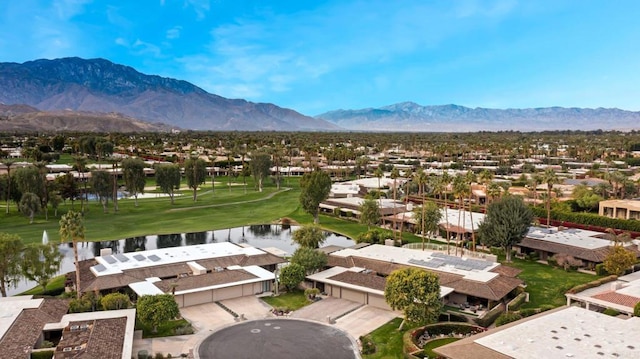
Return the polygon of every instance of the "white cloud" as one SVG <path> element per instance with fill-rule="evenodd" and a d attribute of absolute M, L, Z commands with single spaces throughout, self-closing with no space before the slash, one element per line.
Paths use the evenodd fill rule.
<path fill-rule="evenodd" d="M 121 37 L 119 37 L 114 40 L 115 44 L 126 47 L 129 47 L 129 42 L 125 39 Z"/>
<path fill-rule="evenodd" d="M 162 54 L 160 47 L 150 43 L 144 42 L 139 39 L 138 39 L 133 43 L 132 48 L 136 49 L 138 55 L 144 54 L 148 54 L 152 55 L 156 57 L 160 57 Z"/>
<path fill-rule="evenodd" d="M 174 26 L 174 27 L 166 31 L 166 38 L 169 39 L 177 39 L 179 38 L 181 34 L 182 26 Z"/>
<path fill-rule="evenodd" d="M 210 1 L 208 0 L 184 0 L 184 7 L 191 7 L 195 11 L 197 16 L 197 20 L 203 20 L 206 16 L 210 9 Z"/>
<path fill-rule="evenodd" d="M 91 0 L 55 0 L 52 4 L 52 8 L 55 9 L 57 15 L 59 19 L 66 20 L 71 18 L 80 13 L 84 12 L 84 5 L 91 3 Z"/>

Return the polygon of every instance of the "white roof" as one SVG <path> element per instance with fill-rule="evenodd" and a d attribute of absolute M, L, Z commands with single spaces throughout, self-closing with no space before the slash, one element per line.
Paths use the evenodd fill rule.
<path fill-rule="evenodd" d="M 170 264 L 214 258 L 238 255 L 245 255 L 250 256 L 263 254 L 266 252 L 254 247 L 242 247 L 229 242 L 222 242 L 218 243 L 214 243 L 177 247 L 157 249 L 135 252 L 113 254 L 115 255 L 99 256 L 94 259 L 99 263 L 91 268 L 92 273 L 96 276 L 102 276 L 122 273 L 124 270 Z"/>
<path fill-rule="evenodd" d="M 508 356 L 519 359 L 560 358 L 640 358 L 640 319 L 636 317 L 625 319 L 610 316 L 577 307 L 568 307 L 565 309 L 540 316 L 503 330 L 499 329 L 494 333 L 475 340 L 476 343 Z"/>
<path fill-rule="evenodd" d="M 484 220 L 486 214 L 475 212 L 464 211 L 459 211 L 455 209 L 441 209 L 442 219 L 440 223 L 443 225 L 448 224 L 454 226 L 458 226 L 462 227 L 469 232 L 478 230 L 479 226 Z M 473 222 L 473 228 L 471 227 Z"/>
<path fill-rule="evenodd" d="M 25 295 L 27 296 L 4 297 L 0 298 L 0 339 L 3 337 L 13 324 L 17 317 L 21 314 L 24 309 L 34 309 L 39 307 L 44 299 L 32 299 L 32 295 Z"/>
<path fill-rule="evenodd" d="M 545 228 L 543 227 L 530 227 L 528 234 L 525 236 L 533 239 L 572 246 L 587 249 L 595 249 L 607 247 L 611 245 L 611 241 L 610 240 L 594 237 L 597 235 L 603 235 L 599 232 L 570 228 L 558 231 L 558 227 Z"/>
<path fill-rule="evenodd" d="M 138 296 L 149 295 L 154 295 L 163 294 L 165 293 L 161 290 L 150 281 L 140 281 L 142 282 L 137 282 L 129 284 L 129 286 Z"/>
<path fill-rule="evenodd" d="M 268 280 L 275 280 L 275 274 L 261 267 L 255 265 L 242 267 L 235 265 L 225 268 L 228 270 L 243 270 L 249 272 L 256 277 L 250 279 L 233 282 L 223 283 L 220 284 L 202 287 L 179 291 L 175 291 L 175 295 L 178 295 L 192 293 L 209 290 L 241 285 L 245 284 L 252 283 L 260 282 Z"/>
<path fill-rule="evenodd" d="M 452 256 L 437 252 L 425 251 L 392 246 L 379 245 L 375 244 L 358 249 L 348 248 L 331 253 L 332 256 L 345 257 L 351 256 L 402 264 L 442 272 L 460 275 L 469 280 L 486 283 L 499 275 L 491 270 L 501 265 L 500 264 L 483 260 L 461 257 Z"/>

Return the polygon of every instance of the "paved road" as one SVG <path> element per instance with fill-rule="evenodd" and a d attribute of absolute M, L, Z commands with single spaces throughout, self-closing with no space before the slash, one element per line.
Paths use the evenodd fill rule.
<path fill-rule="evenodd" d="M 269 359 L 297 359 L 301 358 L 310 359 L 356 359 L 360 358 L 357 346 L 346 333 L 334 327 L 314 322 L 291 319 L 267 319 L 246 322 L 225 328 L 211 335 L 200 344 L 198 350 L 200 358 L 205 359 L 213 358 L 218 359 L 254 358 Z"/>

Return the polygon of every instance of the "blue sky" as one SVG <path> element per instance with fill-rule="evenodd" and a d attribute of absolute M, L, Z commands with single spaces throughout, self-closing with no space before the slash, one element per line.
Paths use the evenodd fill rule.
<path fill-rule="evenodd" d="M 560 106 L 571 107 L 614 107 L 640 111 L 640 0 L 458 0 L 268 1 L 232 0 L 0 0 L 0 62 L 22 62 L 36 59 L 65 57 L 102 58 L 133 67 L 141 72 L 186 80 L 210 92 L 226 97 L 273 103 L 312 116 L 329 110 L 379 107 L 409 100 L 424 105 L 455 104 L 473 107 L 507 108 Z"/>

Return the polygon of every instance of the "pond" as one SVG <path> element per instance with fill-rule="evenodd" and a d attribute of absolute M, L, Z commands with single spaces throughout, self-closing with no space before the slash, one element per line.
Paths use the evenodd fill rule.
<path fill-rule="evenodd" d="M 240 244 L 247 244 L 259 248 L 275 247 L 291 255 L 297 247 L 291 240 L 292 233 L 299 227 L 294 226 L 265 224 L 267 225 L 253 225 L 213 231 L 162 235 L 150 235 L 110 241 L 96 242 L 80 242 L 78 251 L 80 260 L 89 259 L 99 255 L 102 248 L 111 248 L 113 254 L 181 246 L 210 243 L 229 242 Z M 71 244 L 60 244 L 60 250 L 65 254 L 60 273 L 66 273 L 74 270 L 73 251 Z M 325 232 L 326 239 L 322 246 L 336 245 L 346 247 L 351 246 L 356 243 L 347 237 L 330 232 Z M 14 295 L 34 287 L 34 283 L 26 281 L 21 281 L 16 288 L 8 288 L 8 295 Z"/>

